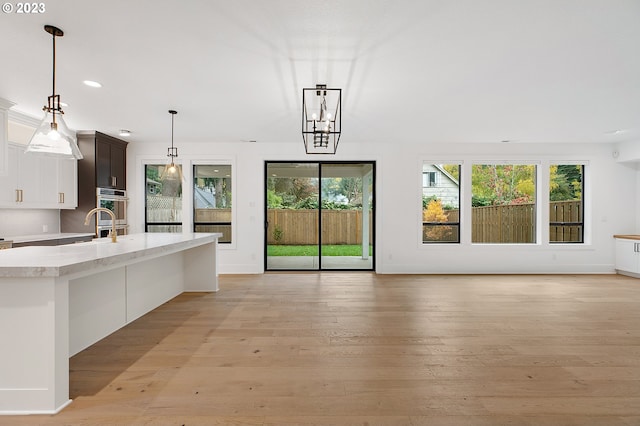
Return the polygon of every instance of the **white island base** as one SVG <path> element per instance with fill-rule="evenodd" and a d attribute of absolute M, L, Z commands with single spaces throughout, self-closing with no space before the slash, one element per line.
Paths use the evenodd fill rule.
<path fill-rule="evenodd" d="M 223 234 L 150 234 L 123 235 L 115 244 L 108 239 L 65 246 L 25 247 L 0 251 L 0 414 L 53 414 L 69 404 L 69 358 L 89 346 L 185 291 L 214 292 L 218 290 L 217 267 L 217 240 Z"/>

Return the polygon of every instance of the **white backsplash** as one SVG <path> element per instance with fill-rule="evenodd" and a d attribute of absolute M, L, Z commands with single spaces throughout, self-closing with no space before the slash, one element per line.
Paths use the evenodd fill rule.
<path fill-rule="evenodd" d="M 31 235 L 46 233 L 60 233 L 60 215 L 59 210 L 41 209 L 0 209 L 0 238 L 9 239 L 8 237 L 16 236 Z"/>

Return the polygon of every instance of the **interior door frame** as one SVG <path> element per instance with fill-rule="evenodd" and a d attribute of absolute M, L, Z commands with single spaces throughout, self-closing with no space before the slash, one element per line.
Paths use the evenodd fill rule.
<path fill-rule="evenodd" d="M 347 271 L 354 272 L 358 271 L 369 272 L 376 270 L 376 192 L 376 160 L 356 160 L 352 161 L 344 160 L 337 161 L 305 160 L 300 161 L 290 160 L 265 160 L 264 165 L 264 178 L 263 182 L 264 196 L 264 210 L 263 214 L 264 230 L 263 246 L 264 250 L 263 270 L 266 272 L 279 271 L 287 272 L 288 271 L 310 271 L 314 272 L 321 271 Z M 318 164 L 318 256 L 318 267 L 314 269 L 269 269 L 267 249 L 268 243 L 268 216 L 267 191 L 268 167 L 272 164 Z M 322 201 L 322 192 L 321 188 L 322 178 L 322 165 L 340 165 L 342 164 L 346 165 L 351 164 L 357 165 L 360 164 L 371 164 L 372 182 L 371 196 L 372 200 L 370 205 L 371 211 L 371 236 L 370 243 L 372 248 L 371 259 L 371 268 L 361 269 L 362 268 L 323 269 L 322 264 L 322 209 L 321 205 Z"/>

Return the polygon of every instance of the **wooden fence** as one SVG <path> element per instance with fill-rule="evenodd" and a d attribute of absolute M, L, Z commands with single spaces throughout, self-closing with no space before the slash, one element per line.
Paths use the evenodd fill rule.
<path fill-rule="evenodd" d="M 516 205 L 477 207 L 472 208 L 472 243 L 535 243 L 535 204 L 521 204 Z M 560 223 L 582 223 L 583 218 L 581 209 L 582 205 L 581 201 L 562 201 L 558 202 L 550 202 L 550 212 L 549 216 L 550 228 L 550 242 L 583 242 L 583 225 L 572 225 Z M 458 210 L 447 212 L 451 221 L 458 220 Z"/>
<path fill-rule="evenodd" d="M 522 204 L 517 205 L 477 207 L 472 208 L 472 243 L 535 243 L 535 204 Z M 310 245 L 318 243 L 318 210 L 269 209 L 267 213 L 268 228 L 267 233 L 267 244 Z M 322 210 L 323 231 L 322 236 L 323 244 L 354 244 L 358 245 L 362 243 L 362 210 Z M 148 207 L 147 216 L 149 222 L 162 222 L 181 221 L 181 212 L 182 206 L 180 198 L 159 196 L 147 198 Z M 582 223 L 583 219 L 582 205 L 580 201 L 550 202 L 549 222 Z M 583 238 L 582 225 L 556 224 L 550 226 L 550 242 L 581 242 Z M 231 209 L 196 209 L 194 216 L 195 222 L 231 222 Z M 231 227 L 227 225 L 204 226 L 197 230 L 205 232 L 222 232 L 224 242 L 231 240 Z M 446 211 L 449 222 L 459 222 L 459 210 Z M 372 242 L 373 223 L 370 215 L 369 226 L 369 238 Z"/>
<path fill-rule="evenodd" d="M 302 245 L 309 245 L 318 244 L 318 210 L 310 209 L 293 210 L 289 209 L 268 209 L 267 214 L 268 227 L 267 232 L 267 244 Z M 322 242 L 329 245 L 350 244 L 358 245 L 362 243 L 362 210 L 322 210 Z M 371 212 L 369 224 L 369 238 L 372 242 L 372 227 Z"/>
<path fill-rule="evenodd" d="M 583 223 L 584 219 L 583 217 L 582 204 L 580 201 L 565 201 L 561 202 L 554 202 L 550 203 L 550 242 L 583 242 L 583 225 L 554 225 L 553 222 L 576 223 Z"/>
<path fill-rule="evenodd" d="M 203 232 L 222 233 L 223 235 L 219 239 L 220 243 L 232 243 L 232 219 L 231 208 L 214 209 L 195 209 L 194 216 L 195 228 L 196 232 Z"/>
<path fill-rule="evenodd" d="M 158 195 L 156 196 L 147 196 L 146 203 L 146 214 L 147 222 L 151 223 L 174 222 L 181 222 L 182 206 L 182 197 L 171 197 Z"/>
<path fill-rule="evenodd" d="M 534 225 L 535 209 L 535 204 L 522 204 L 518 205 L 494 206 L 478 207 L 472 208 L 472 242 L 477 243 L 531 243 L 535 242 L 535 229 Z"/>

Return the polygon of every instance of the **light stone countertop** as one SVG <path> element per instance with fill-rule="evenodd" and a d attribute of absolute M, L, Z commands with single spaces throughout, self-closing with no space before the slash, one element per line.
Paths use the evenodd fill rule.
<path fill-rule="evenodd" d="M 11 277 L 54 277 L 88 271 L 92 269 L 118 264 L 130 263 L 139 258 L 155 255 L 167 254 L 214 242 L 223 235 L 219 233 L 141 233 L 119 236 L 117 243 L 112 243 L 110 238 L 103 238 L 88 242 L 67 245 L 49 246 L 29 246 L 0 251 L 0 278 Z"/>

